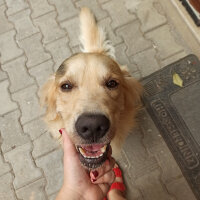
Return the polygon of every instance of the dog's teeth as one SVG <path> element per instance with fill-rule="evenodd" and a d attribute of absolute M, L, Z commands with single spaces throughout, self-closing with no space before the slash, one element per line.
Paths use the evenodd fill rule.
<path fill-rule="evenodd" d="M 81 148 L 79 148 L 80 153 L 85 157 L 85 155 L 86 155 L 84 150 Z"/>
<path fill-rule="evenodd" d="M 105 145 L 101 148 L 101 152 L 104 153 L 106 150 L 107 145 Z"/>

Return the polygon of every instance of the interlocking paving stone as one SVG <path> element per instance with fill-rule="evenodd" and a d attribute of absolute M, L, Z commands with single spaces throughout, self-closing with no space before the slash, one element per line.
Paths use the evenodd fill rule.
<path fill-rule="evenodd" d="M 57 193 L 53 194 L 48 197 L 48 200 L 55 200 L 57 196 Z"/>
<path fill-rule="evenodd" d="M 46 200 L 46 196 L 44 191 L 45 183 L 46 183 L 44 178 L 43 178 L 41 179 L 40 179 L 28 185 L 17 190 L 16 193 L 17 197 L 21 200 Z"/>
<path fill-rule="evenodd" d="M 161 179 L 164 183 L 167 183 L 176 178 L 182 176 L 182 174 L 171 153 L 164 142 L 164 141 L 146 110 L 143 110 L 141 116 L 143 116 L 142 118 L 141 129 L 143 130 L 144 136 L 143 142 L 148 151 L 151 155 L 155 156 L 157 161 L 158 161 L 159 166 L 162 168 Z M 168 164 L 166 166 L 166 160 Z"/>
<path fill-rule="evenodd" d="M 6 4 L 8 8 L 8 11 L 7 9 L 6 13 L 8 16 L 18 12 L 24 9 L 29 7 L 28 3 L 24 0 L 16 0 L 18 1 L 14 0 L 5 0 Z"/>
<path fill-rule="evenodd" d="M 56 140 L 52 138 L 48 132 L 46 132 L 39 137 L 33 141 L 33 144 L 34 146 L 32 154 L 34 158 L 36 158 L 45 154 L 59 147 L 60 146 L 58 142 L 57 140 L 56 142 Z"/>
<path fill-rule="evenodd" d="M 3 71 L 2 72 L 1 66 L 0 64 L 0 81 L 5 80 L 7 77 L 6 73 Z"/>
<path fill-rule="evenodd" d="M 187 51 L 182 51 L 178 53 L 174 55 L 173 55 L 166 59 L 161 61 L 161 67 L 164 67 L 172 63 L 173 63 L 178 60 L 188 55 L 189 54 L 185 52 Z"/>
<path fill-rule="evenodd" d="M 0 92 L 1 96 L 0 101 L 0 105 L 4 105 L 2 106 L 0 106 L 0 115 L 4 114 L 13 110 L 17 108 L 17 104 L 11 100 L 10 95 L 8 91 L 9 84 L 8 80 L 3 80 L 5 81 L 0 82 Z"/>
<path fill-rule="evenodd" d="M 124 43 L 122 43 L 115 46 L 115 52 L 116 62 L 117 60 L 119 64 L 124 65 L 129 65 L 130 61 L 129 61 L 128 57 L 125 52 L 126 52 L 127 47 L 126 46 Z"/>
<path fill-rule="evenodd" d="M 29 8 L 18 13 L 8 17 L 9 20 L 13 22 L 17 31 L 16 39 L 19 40 L 21 40 L 29 36 L 30 36 L 35 33 L 39 32 L 39 29 L 34 26 L 32 21 L 30 17 L 31 11 Z"/>
<path fill-rule="evenodd" d="M 23 54 L 23 51 L 19 48 L 17 46 L 16 42 L 14 38 L 16 34 L 17 33 L 13 30 L 10 31 L 5 33 L 4 33 L 0 35 L 0 46 L 1 62 L 2 64 Z"/>
<path fill-rule="evenodd" d="M 142 75 L 142 77 L 144 77 L 151 74 L 152 73 L 160 69 L 159 65 L 155 57 L 156 56 L 156 52 L 155 49 L 151 48 L 152 49 L 148 49 L 141 52 L 132 56 L 130 60 L 137 64 L 138 68 L 139 68 Z"/>
<path fill-rule="evenodd" d="M 131 73 L 134 78 L 139 81 L 142 77 L 142 76 L 139 70 L 135 72 L 133 72 Z"/>
<path fill-rule="evenodd" d="M 80 53 L 81 51 L 81 49 L 79 45 L 78 46 L 72 47 L 71 50 L 73 54 Z"/>
<path fill-rule="evenodd" d="M 56 12 L 51 12 L 49 13 L 44 15 L 34 20 L 35 24 L 39 27 L 40 27 L 42 33 L 44 37 L 42 41 L 45 44 L 52 42 L 57 39 L 63 37 L 65 34 L 65 32 L 59 27 L 57 22 L 56 21 L 56 16 L 57 16 Z"/>
<path fill-rule="evenodd" d="M 104 3 L 109 1 L 111 0 L 98 0 L 99 3 Z"/>
<path fill-rule="evenodd" d="M 134 199 L 141 200 L 143 199 L 141 193 L 136 186 L 134 182 L 134 180 L 133 178 L 129 176 L 130 163 L 128 159 L 125 151 L 123 150 L 122 149 L 120 159 L 117 159 L 117 162 L 122 170 L 124 175 L 123 176 L 124 182 L 126 186 L 126 196 L 127 194 L 126 198 L 129 199 Z"/>
<path fill-rule="evenodd" d="M 165 143 L 161 143 L 158 147 L 157 145 L 157 151 L 155 150 L 156 151 L 151 153 L 154 154 L 158 163 L 161 167 L 162 169 L 161 180 L 166 184 L 172 180 L 178 177 L 181 177 L 182 175 L 182 173 L 171 153 Z M 167 160 L 167 164 L 166 166 L 166 162 Z"/>
<path fill-rule="evenodd" d="M 75 7 L 71 0 L 64 1 L 62 0 L 49 0 L 50 3 L 55 5 L 57 10 L 58 15 L 57 18 L 58 21 L 62 21 L 67 19 L 78 14 L 78 10 Z"/>
<path fill-rule="evenodd" d="M 12 95 L 13 99 L 17 101 L 19 104 L 22 114 L 20 120 L 22 124 L 26 123 L 42 115 L 43 113 L 38 101 L 38 99 L 36 95 L 37 91 L 37 87 L 34 85 L 24 89 L 17 92 Z"/>
<path fill-rule="evenodd" d="M 136 130 L 131 134 L 130 134 L 126 140 L 126 141 L 123 148 L 126 153 L 128 159 L 130 163 L 130 168 L 129 172 L 131 177 L 134 178 L 139 177 L 156 169 L 159 167 L 154 157 L 148 155 L 148 153 L 144 147 L 142 143 L 142 134 L 140 130 Z"/>
<path fill-rule="evenodd" d="M 171 182 L 168 184 L 166 186 L 169 192 L 175 196 L 176 200 L 196 200 L 196 199 L 191 190 L 186 181 L 182 176 L 181 178 L 177 179 L 172 182 Z"/>
<path fill-rule="evenodd" d="M 29 142 L 29 138 L 25 135 L 23 135 L 23 131 L 19 122 L 20 114 L 19 110 L 17 110 L 7 114 L 2 117 L 0 117 L 0 124 L 1 136 L 3 140 L 3 142 L 1 146 L 2 151 L 5 152 L 6 152 L 24 144 L 28 142 Z"/>
<path fill-rule="evenodd" d="M 139 21 L 133 21 L 131 23 L 119 28 L 117 31 L 117 34 L 121 35 L 123 38 L 125 42 L 127 47 L 127 51 L 126 52 L 128 56 L 130 56 L 145 50 L 146 49 L 151 47 L 152 45 L 150 40 L 145 39 L 141 31 L 140 30 L 140 25 Z"/>
<path fill-rule="evenodd" d="M 6 153 L 5 154 L 5 160 L 11 163 L 15 177 L 13 182 L 15 189 L 17 189 L 26 185 L 36 180 L 42 176 L 40 169 L 36 168 L 36 167 L 33 160 L 31 156 L 31 153 L 32 145 L 29 143 L 23 145 L 18 147 L 13 150 Z"/>
<path fill-rule="evenodd" d="M 53 194 L 58 191 L 61 187 L 63 182 L 63 164 L 62 158 L 63 154 L 61 149 L 59 149 L 49 154 L 39 158 L 35 160 L 38 167 L 40 167 L 43 169 L 45 176 L 47 180 L 47 184 L 45 188 L 46 193 L 49 195 Z"/>
<path fill-rule="evenodd" d="M 156 46 L 158 51 L 158 55 L 159 55 L 161 59 L 164 59 L 184 49 L 183 48 L 183 47 L 176 43 L 175 39 L 172 34 L 169 25 L 164 25 L 152 31 L 147 33 L 146 36 L 149 40 L 150 38 Z"/>
<path fill-rule="evenodd" d="M 69 43 L 70 47 L 72 47 L 76 46 L 80 44 L 79 42 L 79 38 L 78 40 L 80 32 L 79 27 L 79 17 L 75 17 L 73 18 L 72 18 L 68 20 L 61 23 L 60 23 L 63 28 L 67 31 L 70 43 L 69 41 Z"/>
<path fill-rule="evenodd" d="M 111 24 L 112 20 L 109 18 L 105 18 L 99 21 L 98 22 L 99 25 L 105 30 L 107 37 L 112 43 L 112 45 L 114 45 L 118 44 L 122 42 L 122 38 L 116 35 L 114 32 L 113 27 L 112 29 Z"/>
<path fill-rule="evenodd" d="M 98 3 L 97 0 L 89 1 L 91 0 L 83 0 L 79 1 L 76 3 L 77 7 L 82 7 L 84 6 L 90 8 L 95 14 L 96 19 L 99 20 L 106 17 L 107 15 L 107 14 L 101 7 Z"/>
<path fill-rule="evenodd" d="M 0 34 L 8 31 L 12 29 L 13 27 L 13 26 L 8 20 L 5 15 L 5 10 L 7 9 L 5 5 L 1 5 L 0 8 Z"/>
<path fill-rule="evenodd" d="M 24 129 L 24 131 L 27 135 L 28 133 L 31 138 L 31 140 L 34 140 L 41 136 L 43 133 L 47 131 L 47 128 L 45 124 L 43 119 L 42 118 L 38 118 L 34 120 L 25 124 L 23 127 Z"/>
<path fill-rule="evenodd" d="M 9 88 L 11 92 L 15 92 L 16 91 L 24 88 L 34 83 L 34 81 L 32 77 L 30 77 L 28 73 L 25 65 L 26 59 L 24 56 L 18 58 L 3 65 L 2 64 L 2 69 L 6 71 L 7 71 L 11 83 L 10 88 Z"/>
<path fill-rule="evenodd" d="M 10 171 L 11 170 L 9 164 L 3 161 L 3 158 L 1 152 L 0 153 L 0 177 L 4 174 Z"/>
<path fill-rule="evenodd" d="M 53 6 L 49 4 L 47 0 L 29 0 L 30 6 L 33 11 L 31 15 L 33 19 L 34 18 L 35 18 L 47 13 L 53 10 L 55 10 Z"/>
<path fill-rule="evenodd" d="M 34 76 L 37 82 L 40 87 L 44 85 L 44 84 L 50 76 L 52 73 L 53 75 L 53 66 L 54 64 L 52 60 L 49 60 L 45 62 L 34 67 L 30 69 L 29 68 L 29 73 L 33 76 Z"/>
<path fill-rule="evenodd" d="M 51 58 L 49 54 L 44 51 L 44 47 L 42 45 L 41 41 L 42 37 L 41 33 L 37 33 L 33 35 L 32 36 L 25 39 L 21 41 L 19 41 L 19 46 L 24 49 L 26 55 L 28 59 L 26 65 L 27 63 L 27 67 L 30 67 L 35 66 L 45 61 L 50 59 Z"/>
<path fill-rule="evenodd" d="M 123 0 L 118 0 L 117 3 L 113 0 L 110 1 L 102 5 L 103 9 L 107 10 L 107 11 L 110 15 L 112 19 L 112 23 L 111 24 L 113 28 L 115 28 L 121 26 L 130 22 L 135 19 L 136 19 L 135 15 L 130 14 L 126 9 L 124 4 Z"/>
<path fill-rule="evenodd" d="M 143 1 L 138 8 L 137 13 L 137 15 L 141 23 L 141 30 L 144 32 L 146 32 L 155 28 L 167 22 L 167 21 L 166 17 L 162 15 L 158 12 L 154 6 L 154 4 L 155 0 L 150 0 L 146 1 Z"/>
<path fill-rule="evenodd" d="M 124 0 L 125 6 L 128 11 L 132 13 L 136 13 L 136 11 L 137 11 L 139 7 L 142 2 L 147 2 L 144 0 L 135 0 L 137 1 L 129 0 Z"/>
<path fill-rule="evenodd" d="M 174 200 L 173 196 L 172 196 L 168 194 L 166 189 L 165 186 L 163 186 L 159 179 L 160 175 L 160 171 L 157 169 L 153 171 L 148 173 L 143 176 L 139 177 L 135 182 L 137 186 L 142 192 L 144 199 L 147 200 L 159 199 L 166 200 Z"/>
<path fill-rule="evenodd" d="M 57 69 L 62 63 L 62 62 L 70 56 L 71 56 L 71 50 L 70 50 L 68 45 L 68 41 L 67 37 L 63 37 L 65 38 L 62 38 L 51 43 L 45 46 L 45 47 L 51 54 L 55 63 L 54 68 L 54 70 L 58 70 Z"/>
<path fill-rule="evenodd" d="M 12 173 L 8 173 L 0 177 L 0 199 L 3 200 L 16 200 L 14 192 L 12 186 L 13 176 L 10 174 Z"/>

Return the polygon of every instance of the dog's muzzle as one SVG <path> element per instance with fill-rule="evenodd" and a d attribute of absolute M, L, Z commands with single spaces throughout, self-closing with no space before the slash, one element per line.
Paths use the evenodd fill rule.
<path fill-rule="evenodd" d="M 79 153 L 79 157 L 82 164 L 88 168 L 96 168 L 100 166 L 107 158 L 108 153 L 110 146 L 111 145 L 107 144 L 99 143 L 99 140 L 105 136 L 105 135 L 108 131 L 110 127 L 110 122 L 108 118 L 104 115 L 100 114 L 94 114 L 84 113 L 78 118 L 75 124 L 75 127 L 78 134 L 85 142 L 85 144 L 83 145 L 77 145 L 76 147 Z"/>

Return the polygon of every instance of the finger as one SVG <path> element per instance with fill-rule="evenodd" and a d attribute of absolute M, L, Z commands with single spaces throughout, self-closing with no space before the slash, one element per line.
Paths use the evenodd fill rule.
<path fill-rule="evenodd" d="M 112 170 L 108 172 L 101 177 L 95 180 L 92 180 L 92 183 L 95 184 L 107 184 L 111 185 L 114 181 L 115 179 L 115 175 L 113 170 Z"/>
<path fill-rule="evenodd" d="M 77 153 L 77 152 L 74 145 L 71 140 L 69 136 L 65 130 L 66 129 L 61 129 L 62 133 L 63 144 L 64 152 L 67 153 L 68 156 L 75 156 L 73 155 Z"/>
<path fill-rule="evenodd" d="M 91 171 L 90 174 L 91 179 L 97 179 L 103 176 L 104 174 L 113 169 L 115 162 L 116 161 L 112 158 L 108 159 L 107 159 L 101 167 L 96 169 L 96 170 Z"/>

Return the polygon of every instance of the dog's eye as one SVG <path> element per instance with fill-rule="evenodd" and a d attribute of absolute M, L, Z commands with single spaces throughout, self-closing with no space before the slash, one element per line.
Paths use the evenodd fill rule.
<path fill-rule="evenodd" d="M 106 87 L 110 89 L 114 89 L 118 86 L 118 82 L 114 80 L 108 80 L 110 81 L 106 82 Z"/>
<path fill-rule="evenodd" d="M 74 86 L 70 83 L 65 83 L 61 85 L 61 90 L 64 91 L 70 91 L 73 87 Z"/>

